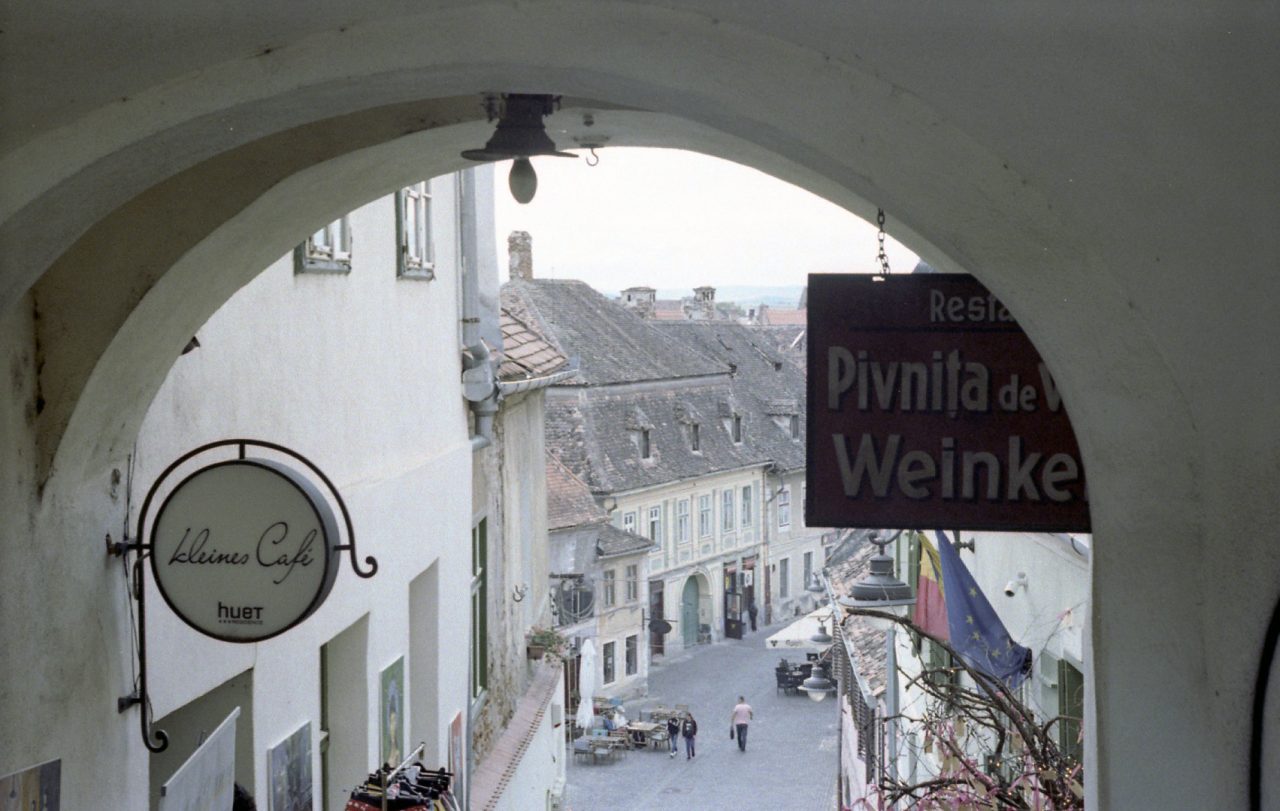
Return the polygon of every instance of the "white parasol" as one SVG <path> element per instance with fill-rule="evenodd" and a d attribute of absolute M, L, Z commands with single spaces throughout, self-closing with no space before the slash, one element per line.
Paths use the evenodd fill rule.
<path fill-rule="evenodd" d="M 832 631 L 832 619 L 833 611 L 830 606 L 823 606 L 800 618 L 767 638 L 765 642 L 767 648 L 784 651 L 824 652 L 832 643 L 819 643 L 812 641 L 811 637 L 817 634 L 820 628 L 824 628 L 829 635 Z"/>
<path fill-rule="evenodd" d="M 594 644 L 591 639 L 586 639 L 582 645 L 580 654 L 579 693 L 579 703 L 575 720 L 578 726 L 586 730 L 591 729 L 594 714 L 593 705 L 593 697 L 595 686 L 596 653 Z"/>

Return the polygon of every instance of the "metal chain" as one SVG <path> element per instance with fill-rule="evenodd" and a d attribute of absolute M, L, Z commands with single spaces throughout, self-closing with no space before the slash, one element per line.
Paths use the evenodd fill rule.
<path fill-rule="evenodd" d="M 881 273 L 884 275 L 890 275 L 891 271 L 888 258 L 885 249 L 885 242 L 886 236 L 885 227 L 885 214 L 883 209 L 878 209 L 877 216 L 878 233 L 877 237 L 878 241 L 878 251 L 877 260 L 880 266 Z"/>

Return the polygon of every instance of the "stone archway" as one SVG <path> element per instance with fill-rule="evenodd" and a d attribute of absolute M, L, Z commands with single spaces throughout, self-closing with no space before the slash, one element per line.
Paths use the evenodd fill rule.
<path fill-rule="evenodd" d="M 350 20 L 256 16 L 203 38 L 177 32 L 153 38 L 182 58 L 160 60 L 144 40 L 167 21 L 159 14 L 135 32 L 111 22 L 119 65 L 93 58 L 101 31 L 68 31 L 63 41 L 88 58 L 60 70 L 79 93 L 46 93 L 38 80 L 47 41 L 10 30 L 31 94 L 11 99 L 15 123 L 0 162 L 1 313 L 12 383 L 3 418 L 1 593 L 23 610 L 21 629 L 5 621 L 4 646 L 20 661 L 58 637 L 58 627 L 109 614 L 120 598 L 82 548 L 118 510 L 105 486 L 173 355 L 200 321 L 262 264 L 318 224 L 403 180 L 387 163 L 416 157 L 425 173 L 454 169 L 456 150 L 482 129 L 456 100 L 490 89 L 569 93 L 574 108 L 636 110 L 615 142 L 693 147 L 756 166 L 811 189 L 865 216 L 882 204 L 901 227 L 894 233 L 942 267 L 975 273 L 1012 308 L 1052 367 L 1072 414 L 1091 480 L 1095 534 L 1090 793 L 1108 807 L 1222 803 L 1239 796 L 1244 725 L 1258 622 L 1235 601 L 1208 600 L 1229 578 L 1232 594 L 1273 596 L 1277 551 L 1261 540 L 1276 521 L 1275 416 L 1261 411 L 1278 381 L 1266 353 L 1277 333 L 1261 325 L 1276 282 L 1262 217 L 1275 190 L 1226 161 L 1268 157 L 1268 146 L 1231 140 L 1275 128 L 1231 111 L 1258 109 L 1237 95 L 1258 71 L 1236 76 L 1220 48 L 1123 48 L 1133 70 L 1110 70 L 1118 57 L 1068 26 L 1048 31 L 991 10 L 917 20 L 910 7 L 849 18 L 819 7 L 776 20 L 717 5 L 564 2 L 437 6 L 405 12 L 374 4 Z M 111 687 L 68 676 L 77 704 L 0 702 L 0 724 L 24 731 L 26 711 L 60 717 L 109 704 Z M 76 589 L 42 615 L 26 616 L 50 585 L 32 572 L 52 572 Z M 92 672 L 87 660 L 117 663 L 120 633 L 64 669 Z M 1154 27 L 1139 17 L 1108 27 L 1109 36 L 1146 41 Z M 1205 284 L 1202 269 L 1215 262 L 1233 267 L 1233 285 Z M 982 28 L 991 38 L 977 50 L 950 33 Z M 1198 144 L 1204 121 L 1235 122 Z M 1132 118 L 1158 113 L 1159 138 Z M 1151 737 L 1167 742 L 1162 758 L 1146 757 Z M 1195 106 L 1156 103 L 1186 96 Z M 1221 561 L 1215 546 L 1239 551 Z M 1098 59 L 1080 70 L 1080 52 Z"/>

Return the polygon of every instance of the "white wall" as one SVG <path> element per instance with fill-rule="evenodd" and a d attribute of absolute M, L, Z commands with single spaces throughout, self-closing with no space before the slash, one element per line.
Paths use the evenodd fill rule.
<path fill-rule="evenodd" d="M 365 706 L 331 708 L 331 714 L 357 718 L 365 727 L 358 764 L 334 764 L 344 779 L 370 771 L 379 760 L 380 671 L 404 656 L 410 729 L 430 738 L 430 750 L 443 766 L 445 731 L 440 724 L 465 705 L 468 634 L 467 599 L 471 464 L 457 350 L 459 331 L 452 176 L 432 183 L 437 276 L 434 281 L 396 279 L 393 198 L 381 198 L 352 213 L 353 267 L 346 275 L 295 274 L 292 255 L 281 258 L 241 291 L 197 332 L 202 347 L 179 358 L 148 412 L 138 438 L 133 502 L 135 511 L 147 486 L 173 458 L 202 443 L 229 437 L 260 438 L 288 446 L 312 460 L 335 482 L 352 516 L 359 557 L 376 556 L 379 570 L 373 579 L 357 578 L 344 554 L 336 584 L 327 602 L 309 619 L 280 637 L 250 646 L 219 642 L 196 634 L 167 609 L 151 581 L 147 582 L 150 695 L 158 717 L 188 704 L 235 673 L 252 667 L 254 756 L 258 798 L 266 800 L 266 751 L 310 721 L 316 798 L 320 793 L 320 647 L 363 617 L 366 642 L 358 660 L 367 689 L 348 693 Z M 410 583 L 434 566 L 438 575 L 437 599 L 429 607 L 410 599 Z M 433 658 L 412 655 L 411 630 L 425 623 L 440 650 L 458 653 Z M 427 694 L 412 687 L 420 679 L 439 688 Z M 437 673 L 417 673 L 414 668 L 435 661 Z M 418 714 L 435 720 L 429 729 L 416 722 Z"/>

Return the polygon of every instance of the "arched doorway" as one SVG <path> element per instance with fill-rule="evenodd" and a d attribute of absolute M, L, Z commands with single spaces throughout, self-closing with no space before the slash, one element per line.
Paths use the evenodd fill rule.
<path fill-rule="evenodd" d="M 700 610 L 703 594 L 699 575 L 689 575 L 686 580 L 681 593 L 681 626 L 682 640 L 685 647 L 692 647 L 698 643 L 700 627 Z"/>

